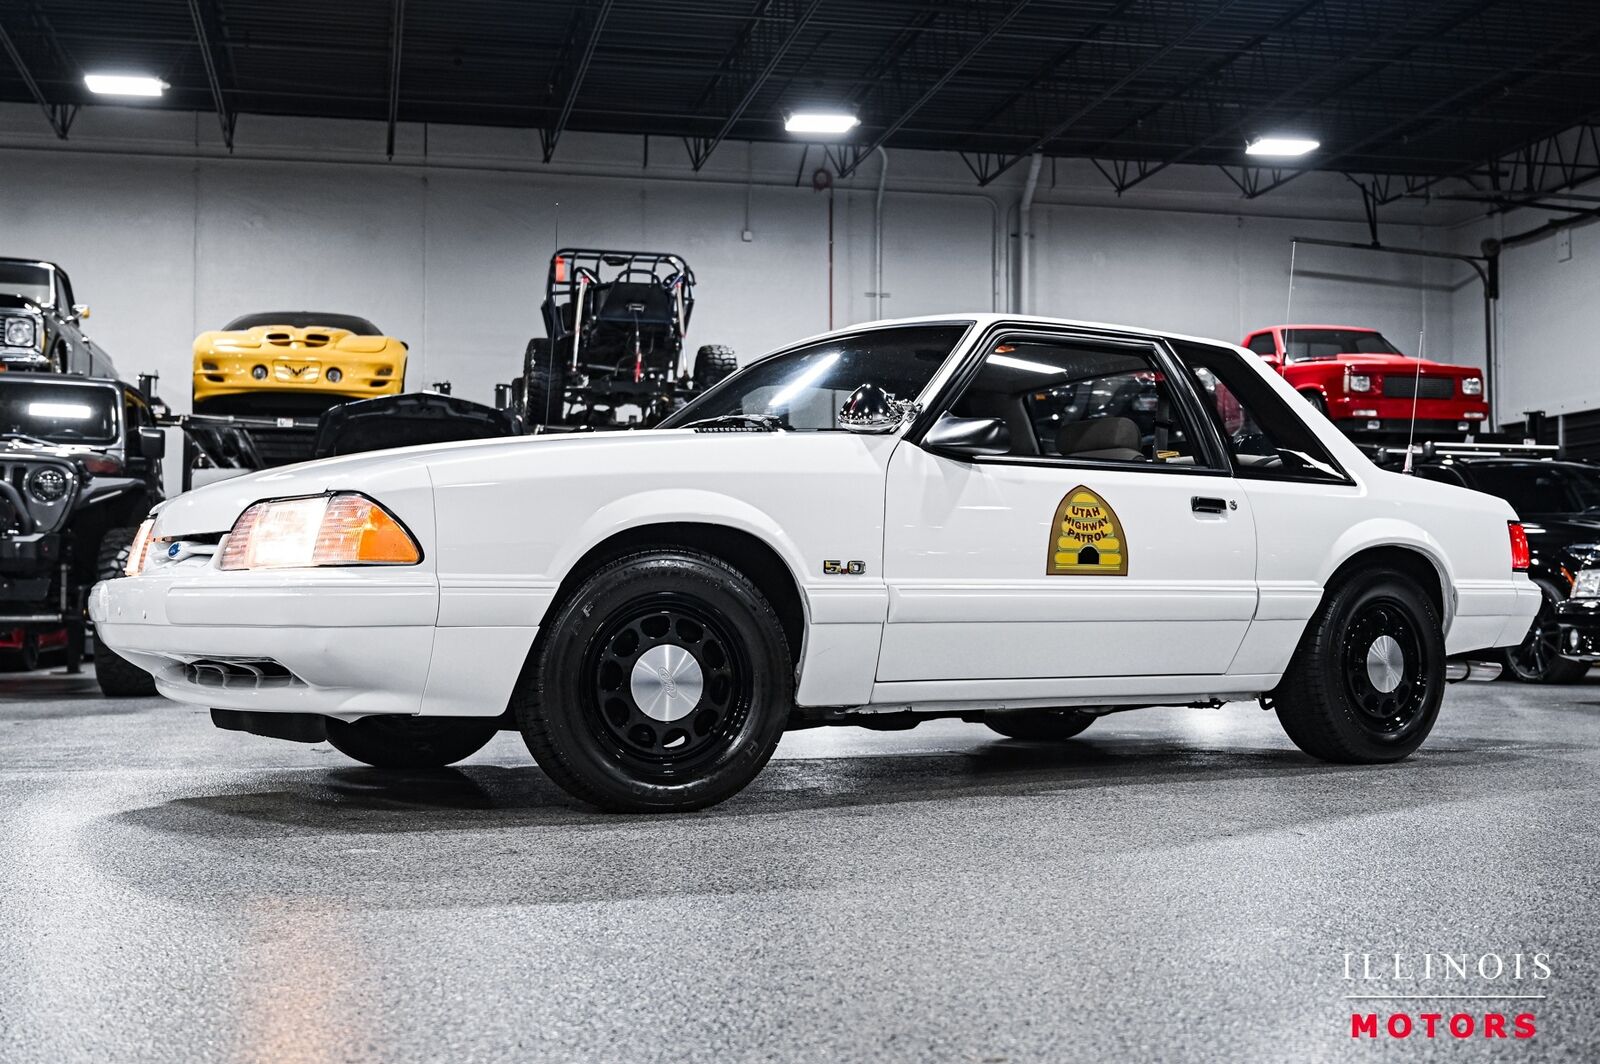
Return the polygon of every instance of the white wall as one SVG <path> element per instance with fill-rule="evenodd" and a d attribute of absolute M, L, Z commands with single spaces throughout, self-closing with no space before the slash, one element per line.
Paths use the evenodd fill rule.
<path fill-rule="evenodd" d="M 542 164 L 532 132 L 403 127 L 395 161 L 384 161 L 382 125 L 244 117 L 233 156 L 216 144 L 213 116 L 117 108 L 85 108 L 68 143 L 54 141 L 35 108 L 0 107 L 0 251 L 62 262 L 94 312 L 91 329 L 127 374 L 157 368 L 169 402 L 187 406 L 192 336 L 243 312 L 279 309 L 326 309 L 365 315 L 412 344 L 411 386 L 450 378 L 459 394 L 484 400 L 517 370 L 525 340 L 541 330 L 537 308 L 549 254 L 561 243 L 680 251 L 701 282 L 690 343 L 730 343 L 746 358 L 829 326 L 828 196 L 809 187 L 822 154 L 794 145 L 724 144 L 704 174 L 691 173 L 679 142 L 653 138 L 646 168 L 641 138 L 566 136 L 555 164 Z M 1376 325 L 1409 352 L 1427 319 L 1429 356 L 1455 359 L 1449 273 L 1427 260 L 1301 247 L 1292 309 L 1287 307 L 1291 235 L 1365 241 L 1358 196 L 1339 178 L 1314 174 L 1257 201 L 1244 201 L 1215 171 L 1175 166 L 1119 201 L 1087 166 L 1047 168 L 1034 209 L 1033 270 L 1026 310 L 1156 327 L 1237 341 L 1248 329 L 1285 318 Z M 953 154 L 893 153 L 884 212 L 884 317 L 987 309 L 1016 299 L 1008 275 L 1020 171 L 980 190 Z M 874 318 L 874 159 L 834 192 L 832 325 Z M 1438 209 L 1402 205 L 1382 235 L 1393 243 L 1443 242 L 1452 235 L 1429 223 Z"/>

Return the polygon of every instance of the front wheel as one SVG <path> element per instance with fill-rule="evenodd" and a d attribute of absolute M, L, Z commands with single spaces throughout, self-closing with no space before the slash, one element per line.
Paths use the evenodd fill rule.
<path fill-rule="evenodd" d="M 614 812 L 686 811 L 713 805 L 740 791 L 760 772 L 777 746 L 791 710 L 793 682 L 790 649 L 775 611 L 751 580 L 719 559 L 687 550 L 658 549 L 618 559 L 591 575 L 557 611 L 512 700 L 528 749 L 553 781 L 580 800 Z"/>
<path fill-rule="evenodd" d="M 1381 763 L 1399 761 L 1417 749 L 1435 725 L 1444 687 L 1444 640 L 1438 613 L 1417 584 L 1403 573 L 1378 569 L 1352 576 L 1333 587 L 1305 631 L 1287 672 L 1271 696 L 1280 722 L 1295 745 L 1315 758 L 1338 763 Z"/>
<path fill-rule="evenodd" d="M 1009 738 L 1040 741 L 1061 741 L 1078 735 L 1097 719 L 1096 714 L 1077 709 L 1063 708 L 1001 713 L 986 713 L 982 722 L 992 730 Z"/>
<path fill-rule="evenodd" d="M 1589 670 L 1589 664 L 1561 657 L 1559 649 L 1559 626 L 1556 613 L 1561 597 L 1554 586 L 1542 580 L 1536 580 L 1542 599 L 1539 610 L 1527 634 L 1519 645 L 1502 651 L 1507 677 L 1526 683 L 1563 684 L 1574 683 L 1584 678 Z"/>
<path fill-rule="evenodd" d="M 1328 412 L 1328 406 L 1325 398 L 1319 392 L 1313 391 L 1303 391 L 1301 393 L 1314 408 L 1320 413 L 1326 416 Z"/>
<path fill-rule="evenodd" d="M 375 715 L 348 722 L 329 717 L 326 723 L 326 738 L 334 748 L 356 760 L 377 768 L 394 769 L 428 769 L 441 768 L 471 756 L 488 743 L 499 729 L 498 718 L 464 718 Z"/>

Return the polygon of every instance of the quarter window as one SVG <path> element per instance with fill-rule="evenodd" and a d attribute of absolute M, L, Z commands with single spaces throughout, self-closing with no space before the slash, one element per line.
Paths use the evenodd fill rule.
<path fill-rule="evenodd" d="M 1223 438 L 1238 475 L 1269 479 L 1344 481 L 1348 479 L 1316 435 L 1262 376 L 1233 350 L 1175 340 L 1174 347 L 1196 380 L 1203 404 Z"/>
<path fill-rule="evenodd" d="M 1005 421 L 1011 438 L 1010 457 L 1153 466 L 1204 466 L 1195 436 L 1175 400 L 1171 380 L 1151 348 L 1038 337 L 1006 337 L 993 346 L 978 374 L 951 409 L 956 416 L 994 418 Z"/>

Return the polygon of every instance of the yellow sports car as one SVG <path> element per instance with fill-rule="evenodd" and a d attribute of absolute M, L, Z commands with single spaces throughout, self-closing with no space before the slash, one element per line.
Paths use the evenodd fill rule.
<path fill-rule="evenodd" d="M 193 400 L 195 412 L 268 414 L 275 415 L 315 414 L 348 399 L 401 393 L 404 387 L 408 344 L 384 334 L 368 320 L 346 314 L 294 311 L 244 315 L 219 330 L 202 333 L 194 342 Z"/>

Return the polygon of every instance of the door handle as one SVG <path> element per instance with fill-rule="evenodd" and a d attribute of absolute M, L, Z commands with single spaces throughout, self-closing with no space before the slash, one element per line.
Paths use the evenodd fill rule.
<path fill-rule="evenodd" d="M 1191 510 L 1196 513 L 1207 513 L 1224 514 L 1227 509 L 1227 503 L 1224 499 L 1215 497 L 1193 496 L 1191 500 Z"/>

